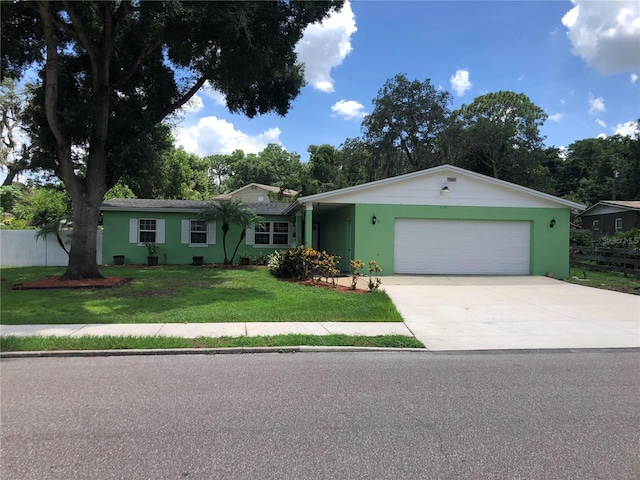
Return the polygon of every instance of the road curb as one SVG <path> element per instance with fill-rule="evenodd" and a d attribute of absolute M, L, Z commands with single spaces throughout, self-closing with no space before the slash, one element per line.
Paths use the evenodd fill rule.
<path fill-rule="evenodd" d="M 640 352 L 640 347 L 600 348 L 528 349 L 458 350 L 435 351 L 424 348 L 363 347 L 347 346 L 284 346 L 282 347 L 245 347 L 211 348 L 161 349 L 124 349 L 102 350 L 71 350 L 49 351 L 0 352 L 0 359 L 68 357 L 98 357 L 121 356 L 150 356 L 173 355 L 214 355 L 237 354 L 268 353 L 351 353 L 377 352 L 426 353 L 436 356 L 449 355 L 533 354 L 582 353 L 635 353 Z"/>

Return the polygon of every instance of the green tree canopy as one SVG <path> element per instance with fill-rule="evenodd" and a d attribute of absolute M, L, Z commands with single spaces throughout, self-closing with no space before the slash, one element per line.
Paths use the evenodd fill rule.
<path fill-rule="evenodd" d="M 382 171 L 382 178 L 431 167 L 441 163 L 442 153 L 440 146 L 440 136 L 445 130 L 449 113 L 450 93 L 433 87 L 428 78 L 422 82 L 417 80 L 409 81 L 405 75 L 398 75 L 387 81 L 373 101 L 375 110 L 362 121 L 365 142 L 371 146 L 380 164 L 373 167 Z"/>
<path fill-rule="evenodd" d="M 156 134 L 156 126 L 184 106 L 206 82 L 224 94 L 229 110 L 252 116 L 272 111 L 284 116 L 303 85 L 302 67 L 296 61 L 295 46 L 307 25 L 323 18 L 337 2 L 186 2 L 164 1 L 1 2 L 1 67 L 3 76 L 18 77 L 29 68 L 37 69 L 42 82 L 38 102 L 47 122 L 32 122 L 32 132 L 42 153 L 49 156 L 51 168 L 64 183 L 72 199 L 74 231 L 68 267 L 62 278 L 72 279 L 101 277 L 96 260 L 96 237 L 100 204 L 106 191 L 120 179 L 116 166 L 125 164 L 138 139 Z"/>

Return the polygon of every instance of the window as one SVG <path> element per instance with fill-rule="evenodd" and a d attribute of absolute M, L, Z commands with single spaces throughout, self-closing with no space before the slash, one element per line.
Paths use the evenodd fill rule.
<path fill-rule="evenodd" d="M 255 245 L 270 245 L 271 229 L 271 222 L 264 222 L 263 223 L 255 227 Z"/>
<path fill-rule="evenodd" d="M 156 219 L 139 219 L 139 226 L 138 230 L 139 238 L 139 243 L 156 243 L 156 236 L 157 228 Z"/>
<path fill-rule="evenodd" d="M 183 219 L 181 222 L 181 244 L 189 245 L 191 247 L 205 247 L 216 243 L 216 222 L 212 221 L 208 222 L 200 219 Z"/>
<path fill-rule="evenodd" d="M 263 222 L 263 223 L 255 227 L 254 245 L 263 245 L 286 246 L 289 244 L 289 222 Z"/>
<path fill-rule="evenodd" d="M 277 245 L 288 245 L 289 241 L 289 236 L 288 234 L 289 230 L 289 226 L 288 222 L 273 222 L 273 239 L 272 244 Z"/>
<path fill-rule="evenodd" d="M 622 231 L 622 218 L 616 218 L 615 221 L 615 232 L 619 232 Z"/>
<path fill-rule="evenodd" d="M 599 230 L 599 220 L 594 220 L 592 225 L 592 229 L 595 230 Z"/>
<path fill-rule="evenodd" d="M 207 244 L 207 233 L 206 222 L 202 220 L 190 220 L 190 244 Z"/>
<path fill-rule="evenodd" d="M 139 246 L 144 246 L 145 243 L 150 243 L 165 244 L 165 219 L 137 218 L 129 218 L 129 243 L 133 243 Z"/>

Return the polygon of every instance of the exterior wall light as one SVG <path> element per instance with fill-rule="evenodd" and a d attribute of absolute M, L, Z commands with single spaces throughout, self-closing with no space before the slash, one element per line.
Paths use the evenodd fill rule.
<path fill-rule="evenodd" d="M 440 195 L 446 195 L 450 193 L 450 190 L 448 186 L 443 186 L 440 192 Z"/>
<path fill-rule="evenodd" d="M 551 228 L 553 228 L 555 226 L 556 222 L 555 218 L 554 218 L 550 221 L 549 226 Z"/>
<path fill-rule="evenodd" d="M 374 215 L 371 220 L 371 221 L 374 226 L 377 222 L 377 217 Z"/>

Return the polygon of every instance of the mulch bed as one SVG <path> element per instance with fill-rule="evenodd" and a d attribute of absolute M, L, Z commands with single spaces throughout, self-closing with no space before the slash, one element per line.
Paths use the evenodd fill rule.
<path fill-rule="evenodd" d="M 316 282 L 310 279 L 305 280 L 289 279 L 284 279 L 284 281 L 308 286 L 317 288 L 330 289 L 342 292 L 346 292 L 362 294 L 368 293 L 368 291 L 357 288 L 359 289 L 352 290 L 347 286 L 340 285 L 336 283 L 334 286 L 331 282 L 322 281 Z"/>
<path fill-rule="evenodd" d="M 108 277 L 100 279 L 66 280 L 63 281 L 59 276 L 52 276 L 12 286 L 12 289 L 16 290 L 39 289 L 74 289 L 91 288 L 91 289 L 120 287 L 130 281 L 132 277 Z"/>

